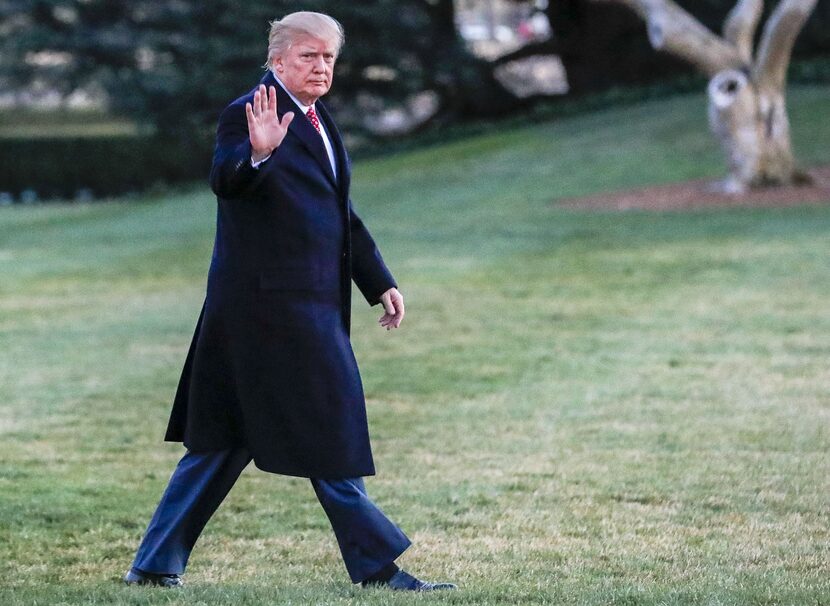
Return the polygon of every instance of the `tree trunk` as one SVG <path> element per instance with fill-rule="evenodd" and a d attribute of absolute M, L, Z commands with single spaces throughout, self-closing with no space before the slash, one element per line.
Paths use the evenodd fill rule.
<path fill-rule="evenodd" d="M 652 46 L 680 57 L 711 77 L 708 87 L 710 127 L 725 150 L 730 172 L 723 184 L 726 191 L 737 193 L 753 187 L 809 182 L 809 176 L 796 168 L 790 141 L 790 132 L 785 100 L 786 72 L 795 39 L 815 5 L 817 0 L 781 0 L 767 21 L 757 51 L 757 57 L 753 58 L 752 45 L 754 35 L 763 7 L 763 0 L 738 0 L 725 22 L 723 36 L 718 36 L 702 25 L 672 0 L 591 0 L 595 2 L 610 1 L 627 6 L 646 21 Z"/>
<path fill-rule="evenodd" d="M 796 170 L 790 140 L 790 132 L 784 95 L 781 91 L 761 89 L 739 70 L 724 70 L 713 77 L 708 85 L 709 103 L 709 125 L 726 152 L 730 174 L 723 184 L 725 190 L 731 193 L 739 193 L 747 188 L 790 183 L 802 180 L 804 176 Z"/>

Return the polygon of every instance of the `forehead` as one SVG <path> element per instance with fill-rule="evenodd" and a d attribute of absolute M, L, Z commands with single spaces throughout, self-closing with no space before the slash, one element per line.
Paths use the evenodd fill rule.
<path fill-rule="evenodd" d="M 299 35 L 290 46 L 289 52 L 304 53 L 309 52 L 329 54 L 335 54 L 336 50 L 335 43 L 327 40 L 309 35 Z"/>

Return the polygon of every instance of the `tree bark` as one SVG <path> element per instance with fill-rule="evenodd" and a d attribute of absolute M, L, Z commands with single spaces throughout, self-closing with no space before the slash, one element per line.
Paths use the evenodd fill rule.
<path fill-rule="evenodd" d="M 708 85 L 710 127 L 720 141 L 726 153 L 730 172 L 722 187 L 729 193 L 740 193 L 748 188 L 791 183 L 802 179 L 803 175 L 796 170 L 790 142 L 790 132 L 784 97 L 780 91 L 759 89 L 743 71 L 725 70 L 715 76 Z"/>
<path fill-rule="evenodd" d="M 785 95 L 786 73 L 795 40 L 818 0 L 781 0 L 766 23 L 756 57 L 753 61 L 752 42 L 763 7 L 763 0 L 739 0 L 725 20 L 723 38 L 714 34 L 671 0 L 591 0 L 595 2 L 613 2 L 627 6 L 648 23 L 650 42 L 655 49 L 664 50 L 691 63 L 711 77 L 708 87 L 710 128 L 719 140 L 727 156 L 729 175 L 723 184 L 725 190 L 736 194 L 750 188 L 803 182 L 810 178 L 797 169 L 792 150 Z"/>
<path fill-rule="evenodd" d="M 736 48 L 739 58 L 747 65 L 751 64 L 753 49 L 753 37 L 763 9 L 763 0 L 739 0 L 735 6 L 730 12 L 725 21 L 723 31 L 724 38 Z"/>

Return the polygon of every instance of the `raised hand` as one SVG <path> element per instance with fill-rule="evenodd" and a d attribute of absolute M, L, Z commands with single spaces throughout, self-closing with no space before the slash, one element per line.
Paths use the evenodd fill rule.
<path fill-rule="evenodd" d="M 280 122 L 277 113 L 277 103 L 275 86 L 271 86 L 267 92 L 264 85 L 260 85 L 254 94 L 253 103 L 246 103 L 246 114 L 253 161 L 259 161 L 267 157 L 280 145 L 287 133 L 288 127 L 294 117 L 294 112 L 286 112 Z"/>

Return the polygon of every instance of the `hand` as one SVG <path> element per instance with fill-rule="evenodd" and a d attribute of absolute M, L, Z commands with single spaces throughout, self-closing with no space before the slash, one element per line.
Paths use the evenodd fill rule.
<path fill-rule="evenodd" d="M 254 94 L 253 103 L 246 103 L 246 112 L 249 134 L 252 150 L 252 158 L 254 162 L 260 161 L 268 156 L 280 145 L 287 133 L 288 127 L 294 117 L 294 112 L 286 112 L 280 122 L 277 113 L 276 89 L 272 85 L 267 93 L 264 85 L 260 85 Z"/>
<path fill-rule="evenodd" d="M 403 297 L 399 291 L 393 287 L 388 290 L 381 295 L 380 300 L 384 307 L 385 313 L 379 320 L 380 325 L 388 330 L 399 327 L 403 319 L 405 312 Z"/>

